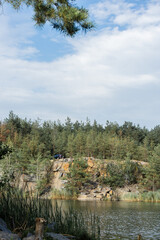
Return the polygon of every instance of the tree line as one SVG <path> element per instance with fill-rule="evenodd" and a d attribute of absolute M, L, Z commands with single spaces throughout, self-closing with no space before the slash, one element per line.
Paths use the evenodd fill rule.
<path fill-rule="evenodd" d="M 125 122 L 121 126 L 117 123 L 107 121 L 105 126 L 98 124 L 96 120 L 92 123 L 87 118 L 85 122 L 80 122 L 78 121 L 72 122 L 68 116 L 64 124 L 59 121 L 44 121 L 42 124 L 40 120 L 30 121 L 32 120 L 22 119 L 10 111 L 8 118 L 4 119 L 0 124 L 0 157 L 8 151 L 12 149 L 12 152 L 17 151 L 34 158 L 41 154 L 42 157 L 53 156 L 56 154 L 61 154 L 65 157 L 73 157 L 77 154 L 81 156 L 88 156 L 102 159 L 123 160 L 126 158 L 142 161 L 148 161 L 154 150 L 154 148 L 160 144 L 160 125 L 149 131 L 147 128 L 142 128 L 138 125 L 135 125 L 131 122 Z"/>
<path fill-rule="evenodd" d="M 155 182 L 158 188 L 160 184 L 160 124 L 151 130 L 146 129 L 134 124 L 131 122 L 125 122 L 121 126 L 117 123 L 107 121 L 105 126 L 98 124 L 96 120 L 92 123 L 87 118 L 85 122 L 73 121 L 68 117 L 63 124 L 59 120 L 55 121 L 46 121 L 42 122 L 39 120 L 31 121 L 33 120 L 22 119 L 11 111 L 6 119 L 0 122 L 0 164 L 7 174 L 11 177 L 13 172 L 19 170 L 20 174 L 23 172 L 31 173 L 35 174 L 38 181 L 40 178 L 40 174 L 43 169 L 50 169 L 51 160 L 55 154 L 60 154 L 65 158 L 75 158 L 76 156 L 83 157 L 93 157 L 99 159 L 115 160 L 119 165 L 112 164 L 107 167 L 107 172 L 110 172 L 109 176 L 114 176 L 126 175 L 126 171 L 131 175 L 137 175 L 137 170 L 130 161 L 125 170 L 121 163 L 125 160 L 127 165 L 130 160 L 144 161 L 148 162 L 150 167 L 143 173 L 141 170 L 141 175 L 144 175 L 144 180 L 150 181 L 152 186 Z M 130 167 L 132 169 L 130 174 L 128 171 Z M 103 181 L 111 181 L 111 179 L 105 180 Z M 49 176 L 47 180 L 49 182 Z M 132 176 L 129 177 L 131 180 Z"/>

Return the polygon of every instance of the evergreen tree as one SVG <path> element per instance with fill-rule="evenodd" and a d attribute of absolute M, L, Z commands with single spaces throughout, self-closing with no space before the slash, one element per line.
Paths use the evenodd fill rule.
<path fill-rule="evenodd" d="M 76 153 L 82 155 L 80 156 L 84 155 L 85 151 L 85 136 L 83 132 L 81 131 L 79 131 L 76 136 L 74 140 L 75 149 Z"/>
<path fill-rule="evenodd" d="M 11 152 L 11 148 L 8 148 L 10 147 L 6 145 L 0 141 L 0 159 L 1 159 L 7 154 L 10 152 Z"/>
<path fill-rule="evenodd" d="M 72 157 L 76 155 L 74 141 L 74 137 L 75 139 L 74 134 L 70 134 L 68 137 L 67 148 L 67 156 L 72 158 Z"/>
<path fill-rule="evenodd" d="M 89 30 L 93 28 L 93 24 L 89 19 L 88 11 L 85 8 L 81 7 L 81 8 L 75 5 L 72 0 L 19 0 L 4 0 L 4 2 L 6 2 L 12 5 L 14 9 L 19 9 L 22 5 L 26 5 L 33 8 L 34 14 L 33 18 L 37 25 L 42 26 L 47 22 L 49 22 L 53 28 L 54 28 L 67 35 L 72 36 L 76 34 L 81 29 L 85 31 Z M 0 0 L 0 6 L 3 2 Z"/>
<path fill-rule="evenodd" d="M 86 143 L 85 147 L 87 155 L 88 156 L 95 156 L 94 153 L 95 155 L 96 149 L 96 133 L 93 128 L 87 135 L 86 138 Z"/>
<path fill-rule="evenodd" d="M 75 158 L 70 167 L 70 170 L 68 174 L 67 172 L 68 185 L 67 183 L 66 189 L 70 191 L 72 194 L 75 193 L 79 193 L 80 190 L 82 190 L 85 183 L 88 183 L 91 178 L 91 175 L 87 170 L 88 165 L 86 160 L 81 158 Z"/>
<path fill-rule="evenodd" d="M 154 150 L 150 159 L 150 169 L 149 167 L 148 172 L 147 176 L 150 181 L 152 181 L 152 187 L 153 191 L 160 188 L 160 143 L 158 146 L 154 148 Z"/>

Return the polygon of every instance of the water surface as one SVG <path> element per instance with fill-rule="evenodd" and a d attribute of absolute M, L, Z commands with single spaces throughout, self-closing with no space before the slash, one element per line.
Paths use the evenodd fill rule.
<path fill-rule="evenodd" d="M 132 240 L 137 239 L 137 234 L 141 234 L 144 240 L 160 240 L 160 203 L 153 203 L 131 202 L 116 202 L 94 201 L 79 201 L 63 200 L 59 200 L 58 205 L 60 204 L 65 211 L 70 207 L 82 212 L 85 214 L 89 211 L 93 213 L 95 212 L 100 218 L 101 232 L 101 239 L 104 240 L 111 239 Z M 55 202 L 53 200 L 53 205 Z"/>

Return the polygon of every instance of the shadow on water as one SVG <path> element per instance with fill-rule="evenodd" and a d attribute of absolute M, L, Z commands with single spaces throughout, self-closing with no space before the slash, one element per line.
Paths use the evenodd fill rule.
<path fill-rule="evenodd" d="M 160 203 L 124 202 L 113 202 L 91 201 L 80 201 L 62 200 L 58 201 L 52 201 L 53 206 L 57 202 L 57 204 L 61 206 L 65 211 L 71 207 L 76 210 L 85 214 L 87 219 L 87 213 L 89 212 L 94 213 L 100 217 L 101 237 L 102 240 L 112 239 L 113 240 L 121 240 L 125 239 L 132 240 L 137 239 L 138 234 L 141 234 L 144 240 L 160 240 Z"/>

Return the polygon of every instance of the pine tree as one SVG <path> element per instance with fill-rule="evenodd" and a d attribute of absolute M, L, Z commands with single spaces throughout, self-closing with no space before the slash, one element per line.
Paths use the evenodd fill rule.
<path fill-rule="evenodd" d="M 75 5 L 74 1 L 70 0 L 16 0 L 4 0 L 4 2 L 6 2 L 12 5 L 14 9 L 20 9 L 21 5 L 26 5 L 33 8 L 34 14 L 33 18 L 37 25 L 42 26 L 47 22 L 49 22 L 54 29 L 56 29 L 65 34 L 71 36 L 75 35 L 79 30 L 83 30 L 85 31 L 89 30 L 93 28 L 93 23 L 89 20 L 89 16 L 88 12 L 85 8 L 81 7 L 81 8 Z M 0 5 L 2 5 L 2 0 L 0 0 Z"/>
<path fill-rule="evenodd" d="M 154 150 L 150 159 L 150 167 L 148 177 L 151 181 L 152 179 L 152 187 L 153 191 L 158 188 L 160 188 L 160 143 L 158 146 L 154 148 Z"/>
<path fill-rule="evenodd" d="M 67 175 L 68 181 L 68 185 L 67 183 L 66 189 L 70 191 L 72 194 L 75 193 L 79 193 L 79 191 L 83 189 L 84 183 L 86 183 L 90 180 L 91 176 L 91 175 L 87 170 L 88 165 L 86 160 L 82 158 L 75 158 L 70 167 L 69 172 Z"/>

